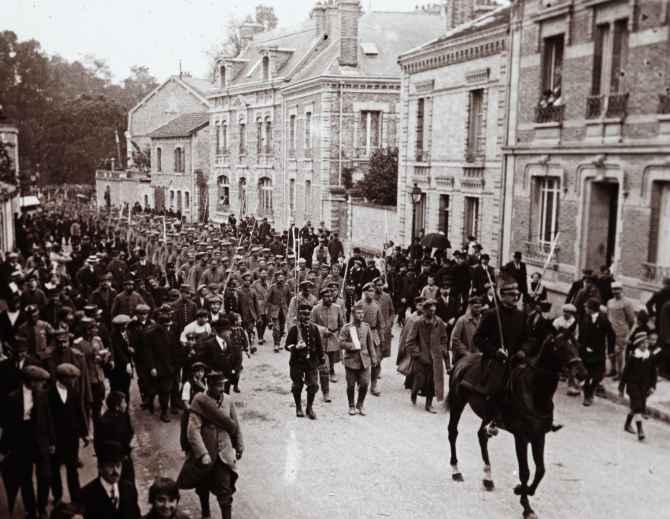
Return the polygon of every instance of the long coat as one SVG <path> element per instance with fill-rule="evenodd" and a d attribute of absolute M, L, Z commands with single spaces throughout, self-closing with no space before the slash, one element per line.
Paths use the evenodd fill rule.
<path fill-rule="evenodd" d="M 270 287 L 266 280 L 265 283 L 259 279 L 251 284 L 251 289 L 256 296 L 258 308 L 258 312 L 261 316 L 266 314 L 266 301 L 269 291 Z"/>
<path fill-rule="evenodd" d="M 22 424 L 24 411 L 23 388 L 20 387 L 9 395 L 2 409 L 2 419 L 3 433 L 0 437 L 0 453 L 6 455 L 13 452 L 22 453 L 30 453 L 34 460 L 46 460 L 49 456 L 49 448 L 55 445 L 55 435 L 53 421 L 46 392 L 33 392 L 33 409 L 31 414 L 33 422 L 33 438 L 24 438 Z"/>
<path fill-rule="evenodd" d="M 343 325 L 342 313 L 340 307 L 334 303 L 329 306 L 319 303 L 312 309 L 311 318 L 312 322 L 330 331 L 330 336 L 324 333 L 322 339 L 324 352 L 337 352 L 340 348 L 338 341 L 338 334 Z"/>
<path fill-rule="evenodd" d="M 434 317 L 431 323 L 424 318 L 421 318 L 412 329 L 408 335 L 406 349 L 420 362 L 425 365 L 432 365 L 435 394 L 438 400 L 444 400 L 444 374 L 443 359 L 445 354 L 448 354 L 448 337 L 446 325 L 439 317 Z"/>
<path fill-rule="evenodd" d="M 79 450 L 79 439 L 87 437 L 88 431 L 85 416 L 81 409 L 79 392 L 74 389 L 68 389 L 65 403 L 63 402 L 55 384 L 53 384 L 48 391 L 48 397 L 51 414 L 53 419 L 55 436 L 55 459 L 60 463 L 73 464 L 77 462 Z"/>
<path fill-rule="evenodd" d="M 341 348 L 345 351 L 344 362 L 345 368 L 356 368 L 354 359 L 357 353 L 360 354 L 360 359 L 364 369 L 368 369 L 372 364 L 376 364 L 378 360 L 372 339 L 368 323 L 362 322 L 357 329 L 357 333 L 361 348 L 360 350 L 354 350 L 354 345 L 351 336 L 351 330 L 355 325 L 351 323 L 345 325 L 340 332 L 338 337 Z"/>

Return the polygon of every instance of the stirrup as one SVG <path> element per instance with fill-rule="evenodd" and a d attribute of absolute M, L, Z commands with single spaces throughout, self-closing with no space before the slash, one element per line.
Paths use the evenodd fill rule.
<path fill-rule="evenodd" d="M 488 437 L 490 438 L 498 435 L 499 431 L 497 426 L 496 425 L 495 420 L 493 420 L 487 424 L 484 429 Z"/>

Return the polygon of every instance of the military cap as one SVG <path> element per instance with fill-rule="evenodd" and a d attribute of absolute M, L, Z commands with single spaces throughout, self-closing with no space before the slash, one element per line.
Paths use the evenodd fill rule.
<path fill-rule="evenodd" d="M 423 305 L 424 307 L 429 306 L 435 306 L 437 305 L 437 301 L 435 299 L 431 298 L 427 298 L 423 303 Z"/>
<path fill-rule="evenodd" d="M 94 315 L 97 310 L 98 310 L 98 305 L 94 305 L 90 304 L 92 305 L 85 305 L 83 308 L 85 315 L 89 316 Z"/>
<path fill-rule="evenodd" d="M 104 274 L 102 279 L 106 281 L 110 281 L 113 280 L 113 275 L 110 273 L 108 272 Z"/>
<path fill-rule="evenodd" d="M 112 320 L 112 324 L 117 325 L 126 325 L 129 321 L 130 323 L 131 319 L 128 315 L 124 314 L 117 314 Z"/>
<path fill-rule="evenodd" d="M 298 310 L 299 313 L 310 312 L 311 312 L 312 308 L 312 306 L 308 304 L 304 304 L 304 303 L 299 305 Z"/>
<path fill-rule="evenodd" d="M 143 313 L 145 314 L 150 313 L 151 309 L 148 305 L 144 304 L 140 304 L 136 306 L 135 311 L 137 313 Z"/>
<path fill-rule="evenodd" d="M 222 298 L 217 295 L 211 295 L 207 298 L 207 302 L 211 304 L 214 303 L 222 303 Z"/>
<path fill-rule="evenodd" d="M 263 253 L 267 253 L 271 252 L 271 249 L 266 247 L 267 248 L 263 248 L 262 251 Z"/>
<path fill-rule="evenodd" d="M 322 298 L 324 295 L 328 295 L 332 293 L 332 289 L 330 288 L 322 288 L 319 293 L 319 294 Z"/>
<path fill-rule="evenodd" d="M 468 304 L 472 306 L 473 305 L 481 305 L 484 303 L 483 302 L 482 298 L 478 296 L 474 296 L 469 299 Z"/>
<path fill-rule="evenodd" d="M 375 288 L 374 284 L 372 282 L 368 282 L 363 286 L 363 290 L 366 291 L 370 290 Z"/>
<path fill-rule="evenodd" d="M 123 448 L 119 442 L 111 441 L 102 443 L 96 453 L 98 460 L 98 464 L 112 463 L 117 464 L 122 462 L 124 457 Z"/>
<path fill-rule="evenodd" d="M 253 247 L 251 250 L 251 252 L 255 254 L 256 253 L 260 252 L 261 250 L 261 248 L 259 247 Z"/>
<path fill-rule="evenodd" d="M 299 288 L 302 289 L 309 289 L 313 287 L 314 287 L 314 283 L 308 280 L 304 280 L 299 284 Z"/>
<path fill-rule="evenodd" d="M 74 365 L 70 363 L 62 363 L 57 366 L 56 371 L 56 375 L 60 378 L 69 377 L 78 378 L 81 374 L 79 368 Z"/>
<path fill-rule="evenodd" d="M 209 316 L 209 312 L 205 309 L 203 308 L 199 308 L 196 312 L 196 318 L 199 317 L 207 317 Z"/>
<path fill-rule="evenodd" d="M 567 303 L 569 304 L 565 304 L 562 306 L 562 310 L 563 312 L 567 312 L 576 313 L 577 311 L 575 305 L 571 304 Z"/>
<path fill-rule="evenodd" d="M 193 372 L 198 370 L 202 370 L 206 371 L 208 370 L 208 366 L 204 363 L 200 361 L 196 361 L 198 362 L 194 362 L 191 366 L 191 372 Z"/>
<path fill-rule="evenodd" d="M 24 308 L 25 313 L 30 314 L 38 313 L 40 311 L 39 310 L 37 306 L 38 305 L 30 304 Z"/>
<path fill-rule="evenodd" d="M 294 260 L 295 258 L 295 254 L 288 254 L 287 257 L 290 260 Z"/>
<path fill-rule="evenodd" d="M 50 379 L 50 375 L 48 371 L 38 366 L 32 365 L 28 365 L 23 368 L 22 374 L 25 380 L 32 381 L 46 381 Z"/>
<path fill-rule="evenodd" d="M 211 385 L 226 380 L 226 377 L 224 373 L 217 371 L 212 371 L 207 374 L 207 383 Z"/>
<path fill-rule="evenodd" d="M 611 283 L 611 289 L 614 290 L 622 290 L 623 288 L 623 283 L 618 281 L 616 281 Z"/>
<path fill-rule="evenodd" d="M 18 253 L 14 252 L 11 252 L 7 255 L 8 259 L 18 259 L 19 257 Z"/>
<path fill-rule="evenodd" d="M 252 276 L 250 272 L 246 272 L 240 276 L 244 279 L 251 278 Z"/>
<path fill-rule="evenodd" d="M 284 258 L 283 257 L 281 254 L 276 254 L 275 257 L 276 260 L 280 260 Z"/>
<path fill-rule="evenodd" d="M 197 286 L 197 291 L 199 294 L 202 290 L 207 288 L 207 285 L 205 284 L 201 284 Z"/>
<path fill-rule="evenodd" d="M 190 292 L 191 288 L 191 285 L 185 283 L 180 285 L 180 290 L 182 291 L 186 291 Z"/>
<path fill-rule="evenodd" d="M 518 292 L 518 283 L 515 281 L 510 280 L 502 283 L 500 287 L 500 294 Z"/>

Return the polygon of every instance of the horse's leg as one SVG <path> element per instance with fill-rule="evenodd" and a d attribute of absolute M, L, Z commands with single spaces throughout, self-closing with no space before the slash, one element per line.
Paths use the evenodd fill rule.
<path fill-rule="evenodd" d="M 535 474 L 532 482 L 527 494 L 533 496 L 545 474 L 544 454 L 545 442 L 545 435 L 541 433 L 538 437 L 534 438 L 531 444 L 532 454 L 535 465 Z"/>
<path fill-rule="evenodd" d="M 460 398 L 453 394 L 452 393 L 450 400 L 450 413 L 448 429 L 448 434 L 451 454 L 450 461 L 452 472 L 452 478 L 454 481 L 461 482 L 464 480 L 462 475 L 458 467 L 458 463 L 456 449 L 456 442 L 458 435 L 458 424 L 465 406 L 465 403 Z"/>
<path fill-rule="evenodd" d="M 489 436 L 486 429 L 487 422 L 483 420 L 478 432 L 478 437 L 482 458 L 484 465 L 483 469 L 484 473 L 483 483 L 484 487 L 487 491 L 492 491 L 494 488 L 494 483 L 492 479 L 488 447 Z"/>
<path fill-rule="evenodd" d="M 524 510 L 523 515 L 524 519 L 530 519 L 536 517 L 530 505 L 528 498 L 528 481 L 530 477 L 530 472 L 528 464 L 528 440 L 521 435 L 514 435 L 516 452 L 519 470 L 519 474 L 520 484 L 515 487 L 514 492 L 520 496 L 520 502 Z"/>

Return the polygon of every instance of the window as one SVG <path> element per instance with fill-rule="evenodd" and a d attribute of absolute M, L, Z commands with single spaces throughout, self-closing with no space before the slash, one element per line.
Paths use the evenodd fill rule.
<path fill-rule="evenodd" d="M 144 207 L 147 208 L 149 207 L 149 199 L 147 194 L 145 194 L 144 197 Z"/>
<path fill-rule="evenodd" d="M 176 147 L 174 151 L 174 172 L 185 172 L 184 149 L 180 147 Z"/>
<path fill-rule="evenodd" d="M 258 212 L 259 216 L 271 216 L 273 211 L 272 194 L 272 183 L 270 178 L 263 177 L 259 179 L 258 188 Z"/>
<path fill-rule="evenodd" d="M 175 192 L 172 190 L 170 190 L 170 198 L 169 196 L 170 203 L 169 208 L 173 210 L 175 198 Z"/>
<path fill-rule="evenodd" d="M 222 136 L 222 145 L 223 153 L 226 154 L 229 152 L 228 147 L 228 127 L 226 122 L 223 122 L 221 126 Z"/>
<path fill-rule="evenodd" d="M 296 115 L 291 115 L 289 119 L 289 156 L 295 157 L 296 141 Z"/>
<path fill-rule="evenodd" d="M 295 179 L 290 179 L 289 182 L 289 206 L 290 214 L 292 217 L 295 213 Z"/>
<path fill-rule="evenodd" d="M 265 148 L 264 152 L 268 155 L 271 155 L 273 150 L 272 149 L 273 144 L 272 133 L 272 121 L 268 115 L 265 119 Z"/>
<path fill-rule="evenodd" d="M 246 215 L 247 211 L 246 192 L 246 178 L 240 178 L 238 185 L 238 198 L 240 210 L 240 215 Z"/>
<path fill-rule="evenodd" d="M 222 137 L 221 133 L 222 131 L 222 127 L 220 123 L 219 122 L 216 126 L 215 131 L 215 145 L 216 155 L 218 155 L 222 154 Z"/>
<path fill-rule="evenodd" d="M 270 78 L 270 59 L 267 55 L 262 58 L 262 76 L 264 81 L 268 81 Z"/>
<path fill-rule="evenodd" d="M 473 236 L 477 239 L 479 239 L 479 198 L 475 197 L 465 197 L 464 199 L 465 207 L 463 237 L 463 241 L 467 242 L 468 236 Z"/>
<path fill-rule="evenodd" d="M 177 209 L 180 213 L 182 210 L 182 193 L 181 191 L 177 191 Z"/>
<path fill-rule="evenodd" d="M 304 147 L 306 152 L 312 148 L 311 136 L 312 130 L 311 126 L 312 124 L 312 112 L 306 112 L 305 117 L 305 136 Z"/>
<path fill-rule="evenodd" d="M 426 195 L 427 194 L 423 193 L 420 202 L 416 206 L 415 214 L 415 218 L 414 222 L 416 235 L 418 236 L 421 231 L 425 230 L 426 216 Z"/>
<path fill-rule="evenodd" d="M 306 179 L 305 184 L 305 217 L 307 218 L 311 216 L 311 205 L 312 201 L 311 200 L 312 196 L 311 191 L 311 181 Z"/>
<path fill-rule="evenodd" d="M 652 192 L 652 213 L 650 235 L 649 262 L 662 267 L 670 267 L 670 182 L 654 182 Z"/>
<path fill-rule="evenodd" d="M 242 156 L 246 154 L 246 124 L 240 120 L 239 127 L 239 155 Z"/>
<path fill-rule="evenodd" d="M 190 209 L 190 193 L 187 191 L 185 191 L 184 194 L 184 206 L 186 210 Z"/>
<path fill-rule="evenodd" d="M 536 179 L 536 201 L 535 206 L 537 210 L 536 216 L 538 221 L 538 238 L 540 243 L 547 245 L 553 241 L 558 229 L 558 214 L 560 191 L 560 180 L 557 178 L 545 177 Z"/>
<path fill-rule="evenodd" d="M 221 88 L 225 87 L 226 83 L 226 68 L 224 65 L 220 65 L 219 68 L 219 85 Z"/>
<path fill-rule="evenodd" d="M 156 171 L 161 173 L 162 169 L 162 150 L 159 146 L 157 149 L 156 147 Z"/>
<path fill-rule="evenodd" d="M 561 90 L 562 68 L 564 45 L 564 36 L 561 34 L 544 39 L 544 46 L 542 70 L 542 93 L 549 91 L 556 93 Z"/>
<path fill-rule="evenodd" d="M 443 232 L 447 237 L 449 233 L 449 223 L 450 201 L 450 195 L 440 195 L 439 216 L 439 231 Z"/>
<path fill-rule="evenodd" d="M 259 156 L 262 154 L 263 150 L 263 123 L 262 121 L 259 117 L 257 120 L 257 155 Z"/>
<path fill-rule="evenodd" d="M 469 107 L 467 153 L 466 159 L 471 162 L 475 157 L 481 153 L 482 149 L 483 111 L 483 90 L 474 90 L 469 93 Z"/>
<path fill-rule="evenodd" d="M 228 211 L 230 203 L 229 194 L 229 182 L 227 176 L 222 175 L 217 178 L 217 189 L 218 193 L 217 202 L 217 211 Z"/>
<path fill-rule="evenodd" d="M 419 98 L 417 104 L 417 111 L 416 134 L 416 161 L 423 161 L 424 133 L 424 124 L 425 98 Z"/>
<path fill-rule="evenodd" d="M 361 137 L 360 142 L 360 146 L 368 156 L 376 149 L 380 147 L 381 139 L 381 122 L 382 114 L 378 111 L 362 111 L 361 114 L 359 130 Z"/>
<path fill-rule="evenodd" d="M 600 95 L 615 94 L 622 91 L 622 81 L 628 50 L 628 22 L 626 18 L 617 21 L 612 25 L 608 23 L 598 25 L 596 29 L 592 85 L 592 95 Z"/>

